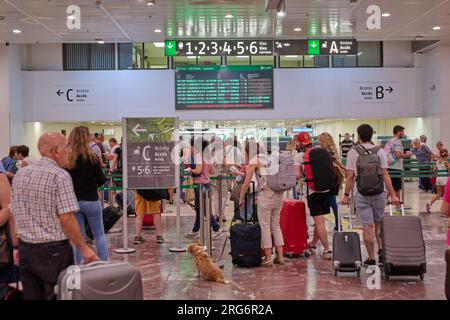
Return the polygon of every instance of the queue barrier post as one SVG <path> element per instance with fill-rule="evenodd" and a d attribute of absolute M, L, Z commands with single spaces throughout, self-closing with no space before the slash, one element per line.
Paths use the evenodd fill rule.
<path fill-rule="evenodd" d="M 181 222 L 180 201 L 181 189 L 180 166 L 176 165 L 175 168 L 175 176 L 176 194 L 175 198 L 176 212 L 176 226 L 177 240 L 176 247 L 173 247 L 169 248 L 170 253 L 171 252 L 184 252 L 186 251 L 186 247 L 182 247 L 181 242 Z M 178 145 L 175 146 L 177 154 L 179 154 L 178 149 Z"/>
<path fill-rule="evenodd" d="M 134 248 L 129 248 L 128 245 L 128 212 L 127 214 L 128 208 L 128 196 L 127 189 L 123 188 L 123 248 L 120 248 L 113 251 L 116 253 L 121 254 L 125 254 L 132 253 L 136 251 Z M 112 190 L 109 191 L 112 192 Z"/>
<path fill-rule="evenodd" d="M 211 217 L 212 199 L 211 194 L 212 196 L 212 190 L 210 189 L 206 189 L 205 192 L 206 207 L 205 214 L 205 221 L 204 228 L 205 234 L 204 234 L 206 250 L 209 256 L 211 257 L 212 255 L 212 245 L 211 224 Z"/>
<path fill-rule="evenodd" d="M 200 245 L 203 246 L 205 245 L 205 239 L 204 234 L 205 230 L 204 221 L 205 214 L 204 197 L 204 189 L 202 184 L 200 185 L 199 186 L 199 202 L 200 220 L 199 239 Z"/>

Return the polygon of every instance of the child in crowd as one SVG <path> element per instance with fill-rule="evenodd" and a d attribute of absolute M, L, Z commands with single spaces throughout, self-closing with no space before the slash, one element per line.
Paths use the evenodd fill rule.
<path fill-rule="evenodd" d="M 430 203 L 426 203 L 426 209 L 428 213 L 431 213 L 431 209 L 433 204 L 439 199 L 443 196 L 445 187 L 447 183 L 448 178 L 445 176 L 441 176 L 445 173 L 442 171 L 448 171 L 450 165 L 447 161 L 448 157 L 448 150 L 444 148 L 440 150 L 440 156 L 437 160 L 436 166 L 434 170 L 439 174 L 436 180 L 436 187 L 437 192 L 432 197 Z"/>

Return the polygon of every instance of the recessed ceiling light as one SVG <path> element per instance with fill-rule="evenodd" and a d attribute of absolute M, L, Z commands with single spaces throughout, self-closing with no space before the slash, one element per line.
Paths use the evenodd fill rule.
<path fill-rule="evenodd" d="M 155 0 L 151 0 L 147 1 L 147 6 L 154 6 L 155 4 Z"/>
<path fill-rule="evenodd" d="M 385 17 L 390 17 L 391 15 L 392 14 L 385 12 L 387 13 L 383 13 L 382 16 Z"/>
<path fill-rule="evenodd" d="M 289 43 L 286 43 L 282 44 L 286 47 L 288 47 L 292 45 Z"/>
<path fill-rule="evenodd" d="M 250 57 L 248 56 L 237 56 L 237 58 L 243 59 L 248 58 Z"/>
<path fill-rule="evenodd" d="M 69 15 L 68 17 L 67 15 L 67 19 L 70 20 L 74 20 L 77 18 L 73 15 Z"/>
<path fill-rule="evenodd" d="M 234 17 L 233 15 L 229 14 L 225 15 L 226 20 L 227 19 L 230 19 Z"/>
<path fill-rule="evenodd" d="M 156 42 L 154 43 L 155 47 L 160 48 L 164 48 L 165 47 L 165 43 L 163 42 Z"/>
<path fill-rule="evenodd" d="M 198 57 L 194 56 L 189 56 L 186 58 L 191 59 L 195 59 Z"/>
<path fill-rule="evenodd" d="M 439 30 L 442 28 L 439 26 L 435 26 L 431 29 L 435 30 Z"/>
<path fill-rule="evenodd" d="M 107 123 L 103 122 L 100 124 L 104 125 Z"/>
<path fill-rule="evenodd" d="M 294 28 L 294 31 L 299 32 L 303 30 L 299 27 L 295 27 L 297 28 Z"/>
<path fill-rule="evenodd" d="M 16 34 L 20 34 L 22 31 L 18 29 L 14 29 L 12 32 Z"/>
<path fill-rule="evenodd" d="M 296 55 L 287 55 L 284 57 L 289 58 L 297 58 L 300 56 Z"/>
<path fill-rule="evenodd" d="M 160 29 L 155 29 L 154 32 L 156 33 L 160 33 L 163 31 Z"/>
<path fill-rule="evenodd" d="M 105 43 L 104 40 L 98 39 L 96 39 L 96 42 L 99 44 L 104 44 Z"/>

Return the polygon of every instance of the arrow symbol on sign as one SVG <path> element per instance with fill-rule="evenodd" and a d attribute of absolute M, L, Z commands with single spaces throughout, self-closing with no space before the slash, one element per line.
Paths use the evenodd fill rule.
<path fill-rule="evenodd" d="M 57 92 L 57 95 L 60 96 L 61 96 L 61 94 L 65 93 L 59 89 Z"/>
<path fill-rule="evenodd" d="M 391 94 L 394 90 L 391 86 L 387 89 L 385 90 L 387 91 Z"/>
<path fill-rule="evenodd" d="M 312 48 L 316 48 L 317 46 L 316 42 L 314 41 L 311 45 Z"/>
<path fill-rule="evenodd" d="M 139 129 L 140 125 L 141 124 L 137 124 L 132 130 L 132 131 L 137 137 L 141 137 L 140 136 L 139 132 L 145 132 L 148 130 L 144 129 Z"/>
<path fill-rule="evenodd" d="M 172 49 L 173 47 L 172 43 L 169 43 L 167 46 L 167 48 Z"/>

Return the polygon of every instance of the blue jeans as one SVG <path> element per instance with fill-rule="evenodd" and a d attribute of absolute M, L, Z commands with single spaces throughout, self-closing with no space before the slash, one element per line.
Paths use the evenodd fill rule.
<path fill-rule="evenodd" d="M 86 238 L 85 219 L 86 219 L 92 231 L 95 241 L 97 252 L 97 254 L 102 261 L 108 261 L 108 247 L 106 238 L 104 230 L 103 217 L 103 212 L 102 207 L 99 201 L 80 201 L 78 202 L 80 210 L 74 214 L 79 224 L 81 233 L 84 239 Z M 77 247 L 75 253 L 75 260 L 77 264 L 81 264 L 84 259 L 78 249 Z"/>
<path fill-rule="evenodd" d="M 194 189 L 195 193 L 195 205 L 196 217 L 193 229 L 192 231 L 194 232 L 198 232 L 200 228 L 200 190 L 197 188 Z M 213 231 L 217 231 L 221 228 L 212 214 L 212 211 L 211 213 L 211 226 L 213 230 Z M 204 196 L 203 199 L 203 205 L 206 211 L 206 196 Z M 205 189 L 209 190 L 210 189 L 210 185 L 209 184 L 205 184 Z"/>
<path fill-rule="evenodd" d="M 337 230 L 338 226 L 338 208 L 337 199 L 336 195 L 331 195 L 330 198 L 330 205 L 333 211 L 333 213 L 335 217 L 335 230 Z"/>

